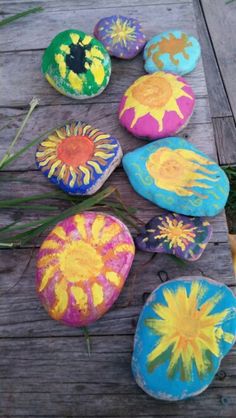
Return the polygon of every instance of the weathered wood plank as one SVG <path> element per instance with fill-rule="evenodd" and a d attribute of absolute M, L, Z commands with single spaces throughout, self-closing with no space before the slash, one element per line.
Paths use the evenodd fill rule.
<path fill-rule="evenodd" d="M 236 6 L 235 2 L 228 4 L 223 0 L 219 0 L 213 3 L 209 0 L 201 0 L 202 5 L 207 24 L 213 44 L 216 56 L 227 93 L 234 116 L 236 119 L 236 94 L 235 71 L 236 65 L 235 42 L 235 24 Z"/>
<path fill-rule="evenodd" d="M 206 24 L 199 0 L 193 0 L 193 4 L 194 8 L 199 39 L 200 41 L 204 66 L 210 105 L 211 113 L 212 117 L 217 117 L 230 116 L 232 113 L 224 86 L 215 56 L 211 41 Z M 211 1 L 211 5 L 213 4 Z"/>
<path fill-rule="evenodd" d="M 33 96 L 39 97 L 41 105 L 77 104 L 84 103 L 107 103 L 120 101 L 123 93 L 133 81 L 145 73 L 141 56 L 129 61 L 114 59 L 112 62 L 112 73 L 110 82 L 103 94 L 91 99 L 80 101 L 76 101 L 60 94 L 48 84 L 41 73 L 40 68 L 43 51 L 27 51 L 18 53 L 8 52 L 0 55 L 1 79 L 1 107 L 20 107 L 28 105 Z M 200 61 L 195 71 L 186 77 L 193 89 L 197 97 L 203 97 L 207 96 L 207 92 L 202 64 Z M 17 70 L 17 78 L 16 75 L 16 68 Z"/>
<path fill-rule="evenodd" d="M 224 118 L 213 118 L 212 123 L 213 121 L 214 134 L 217 148 L 218 152 L 218 156 L 220 164 L 227 165 L 232 165 L 236 164 L 236 127 L 235 122 L 233 117 L 226 117 Z"/>
<path fill-rule="evenodd" d="M 1 29 L 0 51 L 10 51 L 41 49 L 47 47 L 51 40 L 57 33 L 70 28 L 76 28 L 92 34 L 95 25 L 99 19 L 107 15 L 122 14 L 140 19 L 147 37 L 149 38 L 158 32 L 168 29 L 179 27 L 179 22 L 181 22 L 181 29 L 195 33 L 195 21 L 191 3 L 184 3 L 176 2 L 170 6 L 165 4 L 153 5 L 140 5 L 132 6 L 116 4 L 115 7 L 110 7 L 107 11 L 107 6 L 103 4 L 97 3 L 96 9 L 90 8 L 88 20 L 88 12 L 89 6 L 85 8 L 80 8 L 76 14 L 75 9 L 75 3 L 71 6 L 66 4 L 66 18 L 65 15 L 65 5 L 62 1 L 60 6 L 55 2 L 42 12 L 15 22 L 11 27 L 10 31 L 7 25 Z M 150 16 L 155 16 L 155 19 L 150 19 Z M 19 30 L 20 32 L 20 40 L 19 39 Z"/>

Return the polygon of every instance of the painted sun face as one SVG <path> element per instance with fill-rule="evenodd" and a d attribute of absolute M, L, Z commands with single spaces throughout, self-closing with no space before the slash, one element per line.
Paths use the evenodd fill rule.
<path fill-rule="evenodd" d="M 208 197 L 207 194 L 200 194 L 192 187 L 200 187 L 204 189 L 211 189 L 211 185 L 205 181 L 216 182 L 219 180 L 215 176 L 216 172 L 207 168 L 207 166 L 214 165 L 215 163 L 190 150 L 184 149 L 178 149 L 174 150 L 166 147 L 162 147 L 152 154 L 149 157 L 146 163 L 146 167 L 150 175 L 153 179 L 157 187 L 173 192 L 180 196 L 190 196 L 195 195 L 203 199 Z"/>
<path fill-rule="evenodd" d="M 155 347 L 147 356 L 147 369 L 151 373 L 162 364 L 165 359 L 169 358 L 169 364 L 167 372 L 169 378 L 174 378 L 179 370 L 181 375 L 181 380 L 186 381 L 191 381 L 193 374 L 193 367 L 196 366 L 197 374 L 201 378 L 211 370 L 213 366 L 213 357 L 221 358 L 220 340 L 230 344 L 234 341 L 235 336 L 228 332 L 224 331 L 222 326 L 231 316 L 233 312 L 227 308 L 222 310 L 216 307 L 223 297 L 223 293 L 221 291 L 210 297 L 205 298 L 207 289 L 197 281 L 193 281 L 188 294 L 186 287 L 180 283 L 176 290 L 164 289 L 163 292 L 164 303 L 157 303 L 152 305 L 154 317 L 145 320 L 145 325 L 154 333 L 158 336 L 158 341 Z M 211 312 L 216 309 L 215 313 Z M 201 299 L 205 299 L 203 303 Z"/>
<path fill-rule="evenodd" d="M 173 74 L 162 72 L 157 73 L 143 76 L 138 79 L 128 88 L 120 105 L 119 114 L 120 121 L 124 124 L 126 128 L 139 136 L 143 136 L 137 134 L 138 128 L 136 125 L 141 118 L 143 126 L 149 122 L 145 122 L 145 117 L 151 118 L 150 128 L 146 127 L 147 131 L 147 135 L 153 139 L 163 136 L 167 129 L 169 133 L 174 131 L 182 125 L 186 123 L 192 112 L 193 106 L 193 95 L 192 91 L 187 92 L 184 88 L 187 86 L 183 79 L 180 79 Z M 164 117 L 171 111 L 172 119 L 167 122 Z M 185 101 L 182 107 L 180 101 L 184 98 L 189 99 L 187 108 Z M 125 113 L 132 110 L 132 116 Z M 145 127 L 139 127 L 141 133 Z M 149 128 L 154 132 L 148 134 Z M 157 125 L 153 125 L 153 119 Z"/>
<path fill-rule="evenodd" d="M 59 33 L 54 39 L 45 52 L 43 58 L 42 69 L 48 82 L 61 93 L 76 98 L 83 98 L 87 96 L 93 96 L 99 94 L 106 86 L 109 80 L 111 69 L 110 58 L 102 44 L 91 36 L 80 31 L 72 30 Z"/>
<path fill-rule="evenodd" d="M 123 286 L 129 272 L 134 256 L 134 246 L 132 238 L 128 230 L 124 224 L 112 216 L 100 213 L 84 212 L 62 221 L 53 229 L 40 248 L 37 263 L 37 291 L 44 306 L 52 318 L 73 326 L 84 326 L 93 322 L 104 314 L 112 305 L 117 298 Z"/>
<path fill-rule="evenodd" d="M 65 191 L 71 194 L 85 195 L 95 193 L 101 186 L 110 174 L 120 162 L 122 155 L 122 151 L 119 142 L 112 136 L 104 133 L 83 122 L 75 122 L 58 129 L 40 144 L 36 153 L 36 161 L 37 165 L 46 177 Z"/>

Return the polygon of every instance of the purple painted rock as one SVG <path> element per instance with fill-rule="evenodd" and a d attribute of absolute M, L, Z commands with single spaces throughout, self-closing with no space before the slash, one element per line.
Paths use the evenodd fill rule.
<path fill-rule="evenodd" d="M 103 315 L 113 304 L 118 297 L 129 273 L 133 261 L 135 248 L 132 238 L 126 226 L 119 220 L 111 215 L 95 212 L 85 212 L 66 219 L 57 224 L 42 244 L 38 255 L 37 264 L 36 289 L 42 304 L 53 319 L 61 321 L 67 325 L 81 327 L 93 323 Z"/>
<path fill-rule="evenodd" d="M 174 255 L 179 258 L 189 261 L 194 261 L 200 258 L 207 245 L 212 234 L 212 228 L 209 222 L 203 218 L 190 217 L 168 212 L 164 214 L 153 218 L 145 225 L 140 234 L 135 239 L 135 243 L 138 249 L 149 252 L 160 253 L 165 253 Z"/>
<path fill-rule="evenodd" d="M 124 59 L 131 59 L 135 57 L 143 48 L 146 42 L 146 38 L 141 26 L 140 22 L 136 19 L 117 15 L 112 16 L 103 18 L 96 24 L 94 31 L 94 35 L 105 47 L 110 55 L 113 56 Z"/>

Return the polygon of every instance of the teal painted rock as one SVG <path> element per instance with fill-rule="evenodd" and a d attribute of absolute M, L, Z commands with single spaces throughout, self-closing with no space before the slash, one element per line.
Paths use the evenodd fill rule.
<path fill-rule="evenodd" d="M 81 31 L 71 29 L 59 33 L 52 41 L 44 53 L 42 60 L 42 72 L 49 83 L 58 91 L 62 94 L 77 99 L 83 99 L 92 97 L 100 94 L 106 87 L 109 81 L 111 70 L 111 64 L 110 57 L 104 46 L 95 38 Z"/>
<path fill-rule="evenodd" d="M 229 181 L 223 170 L 212 160 L 186 140 L 176 137 L 169 137 L 151 143 L 126 154 L 123 159 L 123 166 L 133 187 L 140 195 L 161 207 L 168 210 L 185 215 L 194 216 L 214 216 L 223 210 L 229 194 Z"/>
<path fill-rule="evenodd" d="M 229 351 L 235 342 L 236 336 L 236 299 L 232 291 L 223 284 L 207 278 L 187 277 L 166 282 L 155 289 L 148 299 L 140 315 L 135 335 L 132 362 L 132 371 L 137 384 L 146 392 L 154 398 L 172 401 L 180 400 L 197 395 L 206 389 L 212 381 L 219 368 L 222 359 Z"/>
<path fill-rule="evenodd" d="M 195 37 L 187 35 L 187 34 L 179 30 L 170 30 L 155 36 L 149 40 L 145 47 L 144 53 L 145 69 L 148 73 L 153 73 L 157 71 L 166 71 L 181 75 L 191 72 L 196 66 L 201 54 L 201 49 L 198 41 Z"/>
<path fill-rule="evenodd" d="M 189 217 L 169 212 L 167 212 L 159 216 L 156 216 L 149 221 L 141 230 L 139 234 L 135 238 L 135 243 L 137 248 L 142 251 L 157 253 L 163 253 L 170 254 L 187 261 L 195 261 L 200 258 L 207 245 L 212 234 L 212 228 L 209 222 L 205 218 L 195 217 Z"/>

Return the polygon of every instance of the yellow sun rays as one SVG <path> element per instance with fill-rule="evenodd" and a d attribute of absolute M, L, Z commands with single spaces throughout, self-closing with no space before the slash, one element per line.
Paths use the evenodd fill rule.
<path fill-rule="evenodd" d="M 54 282 L 55 290 L 55 302 L 50 308 L 50 314 L 55 319 L 60 319 L 64 314 L 67 309 L 70 297 L 74 298 L 74 304 L 79 307 L 84 315 L 89 314 L 90 305 L 91 301 L 98 310 L 103 308 L 104 302 L 104 290 L 108 283 L 117 290 L 123 286 L 124 278 L 120 272 L 115 271 L 110 265 L 110 260 L 116 260 L 121 252 L 134 254 L 134 245 L 123 243 L 123 248 L 121 239 L 116 239 L 122 232 L 122 226 L 114 221 L 107 225 L 106 215 L 100 214 L 96 214 L 89 226 L 85 216 L 81 213 L 73 217 L 73 235 L 77 235 L 77 240 L 71 240 L 71 235 L 67 233 L 63 226 L 57 226 L 52 231 L 48 239 L 43 243 L 41 248 L 42 254 L 37 263 L 37 267 L 42 272 L 40 282 L 37 291 L 42 292 Z M 105 252 L 105 245 L 110 244 L 109 250 Z"/>
<path fill-rule="evenodd" d="M 128 21 L 123 21 L 118 17 L 114 23 L 112 25 L 109 31 L 109 35 L 112 39 L 113 45 L 119 43 L 123 43 L 126 48 L 128 41 L 132 41 L 136 39 L 135 28 L 135 27 L 130 26 Z"/>
<path fill-rule="evenodd" d="M 36 153 L 36 158 L 39 168 L 46 174 L 48 178 L 56 177 L 58 181 L 62 181 L 66 186 L 68 183 L 71 188 L 78 187 L 82 185 L 89 185 L 91 181 L 94 177 L 103 173 L 102 167 L 106 166 L 108 160 L 114 157 L 118 147 L 118 143 L 107 134 L 105 134 L 97 129 L 94 129 L 91 125 L 83 124 L 78 122 L 57 130 L 40 144 Z M 75 138 L 76 136 L 78 141 L 88 141 L 88 137 L 93 148 L 93 156 L 88 152 L 87 161 L 79 163 L 79 154 L 78 157 L 78 163 L 76 166 L 73 162 L 75 157 L 73 154 L 70 165 L 67 160 L 63 160 L 63 157 L 58 155 L 58 150 L 62 143 L 66 145 L 69 153 L 71 145 L 70 140 L 75 145 Z"/>
<path fill-rule="evenodd" d="M 209 189 L 213 186 L 205 182 L 206 180 L 210 182 L 216 182 L 219 180 L 214 176 L 217 172 L 207 168 L 207 166 L 214 165 L 215 163 L 210 161 L 206 158 L 192 151 L 183 149 L 178 149 L 174 150 L 167 147 L 162 147 L 150 155 L 146 163 L 146 167 L 150 175 L 154 180 L 156 186 L 162 189 L 173 192 L 180 196 L 189 196 L 196 195 L 202 198 L 207 198 L 208 195 L 200 193 L 193 189 L 193 187 L 199 187 Z"/>
<path fill-rule="evenodd" d="M 166 112 L 174 111 L 182 120 L 184 117 L 176 100 L 182 97 L 186 97 L 193 100 L 192 96 L 183 90 L 186 85 L 171 74 L 162 72 L 143 76 L 136 80 L 128 89 L 125 94 L 126 100 L 119 116 L 121 117 L 127 109 L 134 109 L 134 116 L 131 124 L 131 128 L 135 125 L 138 119 L 148 114 L 150 114 L 158 123 L 158 130 L 163 131 L 163 120 Z"/>
<path fill-rule="evenodd" d="M 183 252 L 184 251 L 188 242 L 194 242 L 195 234 L 196 227 L 184 224 L 182 220 L 178 221 L 175 219 L 171 220 L 171 219 L 167 217 L 158 228 L 160 232 L 153 237 L 156 239 L 161 238 L 165 239 L 165 241 L 169 243 L 169 248 L 179 246 Z"/>
<path fill-rule="evenodd" d="M 219 344 L 221 337 L 224 341 L 231 342 L 235 339 L 232 334 L 224 332 L 222 328 L 222 323 L 229 313 L 228 308 L 218 313 L 211 314 L 212 311 L 222 297 L 220 294 L 216 294 L 202 304 L 200 302 L 202 297 L 205 293 L 205 290 L 198 281 L 191 283 L 189 296 L 185 287 L 179 286 L 176 291 L 166 289 L 162 292 L 167 305 L 157 304 L 153 304 L 153 309 L 160 319 L 153 318 L 145 320 L 145 324 L 157 334 L 160 338 L 157 344 L 147 357 L 148 366 L 151 371 L 160 364 L 162 357 L 167 351 L 170 359 L 168 370 L 168 375 L 173 376 L 180 360 L 183 366 L 184 374 L 183 378 L 187 381 L 191 379 L 192 368 L 194 363 L 200 376 L 204 375 L 210 366 L 208 352 L 218 357 L 221 355 Z"/>

